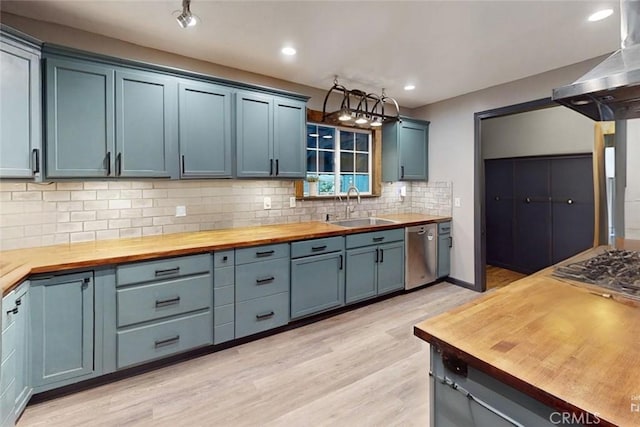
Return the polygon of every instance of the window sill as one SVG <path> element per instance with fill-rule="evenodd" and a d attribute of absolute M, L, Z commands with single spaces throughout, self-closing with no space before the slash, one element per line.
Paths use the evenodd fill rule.
<path fill-rule="evenodd" d="M 312 201 L 323 200 L 330 200 L 339 199 L 335 196 L 331 195 L 332 196 L 310 196 L 296 197 L 296 200 L 308 200 Z M 361 195 L 360 198 L 378 198 L 382 196 L 373 194 L 368 194 L 366 195 Z M 341 195 L 342 200 L 345 201 L 346 199 L 346 195 Z M 349 198 L 354 199 L 358 197 L 355 195 L 351 195 Z"/>

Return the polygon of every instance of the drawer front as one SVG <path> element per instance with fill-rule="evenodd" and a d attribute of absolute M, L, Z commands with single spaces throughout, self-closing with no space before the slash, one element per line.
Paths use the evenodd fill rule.
<path fill-rule="evenodd" d="M 298 242 L 291 243 L 291 258 L 296 258 L 338 251 L 344 249 L 344 238 L 340 236 L 338 237 L 334 237 L 309 240 Z"/>
<path fill-rule="evenodd" d="M 376 232 L 370 232 L 350 235 L 346 236 L 346 248 L 353 248 L 396 241 L 400 241 L 404 240 L 404 228 L 397 228 L 399 229 L 383 230 Z"/>
<path fill-rule="evenodd" d="M 117 332 L 117 367 L 120 368 L 167 356 L 173 354 L 212 343 L 213 331 L 212 312 L 208 311 L 203 313 L 195 314 L 150 325 Z"/>
<path fill-rule="evenodd" d="M 450 234 L 451 232 L 451 222 L 446 222 L 442 223 L 439 223 L 438 226 L 438 233 L 441 234 Z"/>
<path fill-rule="evenodd" d="M 221 288 L 214 288 L 214 306 L 217 307 L 225 305 L 232 304 L 235 302 L 235 290 L 234 286 L 228 286 Z"/>
<path fill-rule="evenodd" d="M 117 290 L 117 311 L 118 327 L 129 325 L 136 323 L 157 319 L 207 308 L 212 306 L 213 300 L 212 276 L 208 275 L 190 277 L 157 283 Z"/>
<path fill-rule="evenodd" d="M 235 254 L 234 250 L 228 250 L 226 251 L 214 252 L 214 268 L 229 267 L 227 266 L 233 267 L 235 263 Z"/>
<path fill-rule="evenodd" d="M 235 338 L 238 338 L 275 328 L 287 324 L 289 319 L 289 292 L 279 293 L 265 297 L 240 302 L 236 304 Z"/>
<path fill-rule="evenodd" d="M 236 250 L 235 255 L 236 265 L 279 258 L 289 257 L 289 244 L 278 244 L 274 245 L 268 245 L 249 248 L 239 249 Z"/>
<path fill-rule="evenodd" d="M 214 308 L 214 326 L 220 326 L 227 323 L 233 323 L 235 318 L 235 304 L 230 304 Z"/>
<path fill-rule="evenodd" d="M 233 340 L 235 337 L 235 323 L 228 323 L 223 325 L 214 327 L 214 344 L 218 344 L 229 341 Z"/>
<path fill-rule="evenodd" d="M 231 267 L 217 268 L 214 271 L 214 288 L 229 286 L 233 285 L 235 280 L 235 270 L 233 266 L 229 266 Z"/>
<path fill-rule="evenodd" d="M 289 291 L 289 258 L 269 261 L 245 265 L 236 268 L 236 301 L 243 301 L 283 292 Z"/>
<path fill-rule="evenodd" d="M 119 286 L 152 281 L 163 280 L 200 273 L 206 273 L 212 270 L 212 262 L 210 253 L 192 256 L 180 257 L 119 265 L 116 268 L 116 284 Z"/>

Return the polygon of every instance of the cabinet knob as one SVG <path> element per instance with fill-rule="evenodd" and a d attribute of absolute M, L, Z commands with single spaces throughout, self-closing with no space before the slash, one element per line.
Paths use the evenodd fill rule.
<path fill-rule="evenodd" d="M 568 199 L 567 201 L 567 205 L 568 204 L 570 205 L 574 203 L 572 199 Z"/>
<path fill-rule="evenodd" d="M 499 201 L 500 199 L 500 197 L 499 196 L 495 196 L 494 200 L 495 198 L 495 201 Z"/>
<path fill-rule="evenodd" d="M 525 203 L 529 204 L 530 202 L 531 204 L 531 198 L 527 197 L 526 199 L 525 197 Z"/>

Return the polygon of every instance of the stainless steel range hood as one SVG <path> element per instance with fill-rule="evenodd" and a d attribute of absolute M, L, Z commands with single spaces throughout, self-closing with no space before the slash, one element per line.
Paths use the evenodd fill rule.
<path fill-rule="evenodd" d="M 592 70 L 572 84 L 553 90 L 553 100 L 597 121 L 622 120 L 636 118 L 640 118 L 640 1 L 622 0 L 620 8 L 621 16 L 621 32 L 622 38 L 621 49 L 616 52 Z"/>

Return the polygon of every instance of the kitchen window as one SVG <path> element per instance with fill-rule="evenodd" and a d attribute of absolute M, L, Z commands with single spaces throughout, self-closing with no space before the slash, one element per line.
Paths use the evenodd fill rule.
<path fill-rule="evenodd" d="M 304 183 L 303 192 L 305 197 L 326 196 L 334 196 L 338 194 L 346 194 L 350 186 L 354 185 L 359 191 L 361 195 L 372 195 L 372 134 L 369 130 L 338 127 L 309 123 L 307 123 L 307 147 L 306 151 L 307 167 L 307 179 Z M 309 183 L 310 177 L 317 177 L 317 184 Z M 317 185 L 317 193 L 313 188 Z"/>

